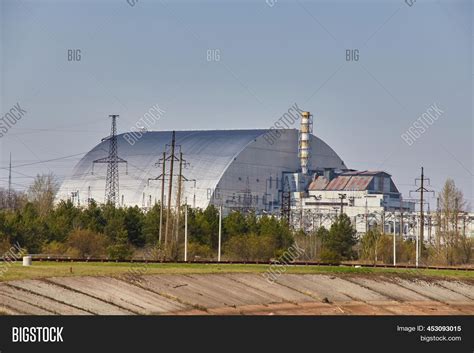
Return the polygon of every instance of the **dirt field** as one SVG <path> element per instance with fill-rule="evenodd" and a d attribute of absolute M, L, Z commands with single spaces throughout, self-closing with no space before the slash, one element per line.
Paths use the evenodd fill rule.
<path fill-rule="evenodd" d="M 283 274 L 273 283 L 267 282 L 261 273 L 196 274 L 152 274 L 140 277 L 140 281 L 131 281 L 121 276 L 79 276 L 13 280 L 0 283 L 0 311 L 9 314 L 56 315 L 177 315 L 235 315 L 379 315 L 474 315 L 474 285 L 472 280 L 449 278 L 426 279 L 402 277 L 395 275 L 373 274 L 350 275 L 344 274 Z"/>

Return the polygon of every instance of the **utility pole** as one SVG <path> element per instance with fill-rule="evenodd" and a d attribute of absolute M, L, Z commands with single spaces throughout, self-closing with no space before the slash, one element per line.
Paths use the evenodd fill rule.
<path fill-rule="evenodd" d="M 164 241 L 165 250 L 168 244 L 168 235 L 170 235 L 170 241 L 172 242 L 178 243 L 182 194 L 182 181 L 190 181 L 183 175 L 182 170 L 187 164 L 181 151 L 181 145 L 176 145 L 176 134 L 174 130 L 172 133 L 171 145 L 167 144 L 166 143 L 162 158 L 155 165 L 162 165 L 162 174 L 155 178 L 147 180 L 161 180 L 160 218 L 159 243 L 161 244 L 163 237 L 163 214 L 165 207 L 165 200 L 168 196 L 168 206 L 166 210 L 166 217 Z M 174 165 L 174 161 L 179 162 L 178 187 L 176 201 L 176 209 L 177 213 L 175 221 L 171 222 L 171 206 L 173 191 Z M 168 190 L 168 195 L 165 195 L 165 182 L 169 181 Z M 169 178 L 167 178 L 166 166 L 169 161 Z M 175 156 L 177 148 L 179 151 L 180 159 Z M 169 147 L 171 152 L 167 155 L 167 151 Z M 176 234 L 175 230 L 174 226 L 176 226 Z M 194 179 L 192 181 L 196 183 Z M 170 229 L 170 224 L 172 228 Z"/>
<path fill-rule="evenodd" d="M 395 229 L 394 230 L 393 235 L 393 265 L 396 266 L 396 234 Z M 394 219 L 394 227 L 395 228 L 395 224 L 396 224 Z"/>
<path fill-rule="evenodd" d="M 419 229 L 416 235 L 415 241 L 416 253 L 416 260 L 415 258 L 416 263 L 416 267 L 420 266 L 419 265 L 420 250 L 419 243 L 420 234 L 420 230 Z M 422 227 L 421 223 L 420 221 L 420 224 Z"/>
<path fill-rule="evenodd" d="M 162 169 L 161 189 L 160 206 L 160 213 L 159 234 L 159 242 L 161 245 L 162 237 L 162 232 L 163 216 L 164 204 L 165 206 L 164 199 L 165 182 L 166 166 L 166 152 L 167 151 L 163 152 Z"/>
<path fill-rule="evenodd" d="M 219 225 L 218 242 L 218 262 L 222 261 L 221 260 L 221 246 L 222 228 L 222 206 L 223 205 L 219 206 Z"/>
<path fill-rule="evenodd" d="M 436 236 L 436 243 L 438 248 L 439 248 L 440 242 L 440 235 L 441 225 L 440 206 L 440 200 L 438 196 L 437 199 L 437 206 L 436 213 L 437 211 L 436 224 L 436 229 L 437 227 Z"/>
<path fill-rule="evenodd" d="M 463 239 L 467 238 L 466 237 L 466 213 L 463 213 Z"/>
<path fill-rule="evenodd" d="M 299 199 L 300 217 L 300 230 L 303 230 L 304 232 L 304 218 L 303 201 L 303 194 L 301 191 L 299 194 Z"/>
<path fill-rule="evenodd" d="M 182 176 L 183 158 L 183 154 L 184 153 L 180 152 L 179 165 L 178 185 L 178 189 L 176 203 L 177 214 L 176 225 L 176 235 L 175 242 L 176 240 L 176 245 L 178 245 L 179 231 L 179 225 L 181 205 L 181 198 L 182 180 Z"/>
<path fill-rule="evenodd" d="M 368 231 L 368 227 L 369 225 L 368 218 L 368 204 L 367 195 L 365 195 L 365 231 L 367 235 Z"/>
<path fill-rule="evenodd" d="M 382 225 L 382 234 L 385 234 L 385 209 L 382 210 L 381 218 L 382 222 L 381 221 Z"/>
<path fill-rule="evenodd" d="M 319 205 L 318 200 L 319 202 L 322 198 L 322 196 L 320 195 L 309 195 L 309 197 L 311 197 L 315 199 L 315 203 L 316 209 L 315 213 L 312 213 L 312 229 L 314 232 L 315 228 L 315 214 L 316 216 L 319 212 Z M 322 224 L 319 224 L 319 228 L 321 225 Z"/>
<path fill-rule="evenodd" d="M 402 239 L 403 235 L 404 226 L 403 219 L 403 201 L 401 193 L 400 195 L 400 224 L 399 228 L 400 239 Z"/>
<path fill-rule="evenodd" d="M 12 207 L 12 198 L 11 194 L 12 188 L 12 178 L 11 174 L 12 170 L 11 156 L 11 152 L 10 153 L 9 164 L 9 168 L 8 187 L 8 194 L 7 205 L 8 209 L 11 209 Z"/>
<path fill-rule="evenodd" d="M 343 200 L 347 198 L 345 197 L 348 195 L 340 193 L 339 192 L 340 206 L 340 213 L 342 216 L 343 212 Z"/>
<path fill-rule="evenodd" d="M 185 201 L 185 221 L 184 240 L 184 261 L 187 262 L 188 240 L 188 209 L 187 198 Z"/>
<path fill-rule="evenodd" d="M 118 163 L 126 163 L 128 169 L 128 164 L 126 160 L 123 159 L 118 156 L 117 139 L 117 129 L 116 120 L 119 115 L 114 114 L 108 116 L 112 118 L 111 132 L 109 137 L 102 139 L 102 141 L 109 140 L 109 150 L 108 157 L 101 158 L 93 161 L 93 167 L 95 163 L 103 163 L 107 164 L 107 171 L 105 191 L 105 203 L 112 203 L 116 208 L 120 201 L 119 188 L 119 172 Z"/>
<path fill-rule="evenodd" d="M 459 208 L 459 201 L 458 197 L 455 197 L 455 206 L 454 213 L 455 217 L 454 226 L 455 242 L 457 246 L 459 238 L 458 230 L 458 226 Z"/>
<path fill-rule="evenodd" d="M 399 197 L 400 203 L 399 208 L 400 214 L 399 231 L 399 235 L 400 239 L 403 239 L 403 226 L 404 228 L 403 219 L 403 201 L 401 192 Z M 396 266 L 396 233 L 395 229 L 394 229 L 393 238 L 393 265 Z M 395 219 L 394 221 L 394 227 L 395 228 L 396 223 Z M 394 216 L 395 218 L 395 214 L 394 212 Z"/>
<path fill-rule="evenodd" d="M 420 232 L 420 236 L 419 243 L 420 241 L 422 245 L 423 244 L 424 232 L 424 212 L 423 208 L 424 196 L 424 169 L 425 168 L 421 167 L 421 187 L 419 188 L 420 194 L 420 221 L 421 225 Z"/>
<path fill-rule="evenodd" d="M 428 226 L 428 240 L 431 244 L 432 234 L 432 219 L 430 207 L 430 205 L 428 202 L 427 206 L 428 206 L 427 210 Z"/>
<path fill-rule="evenodd" d="M 194 181 L 193 190 L 193 208 L 196 208 L 196 179 L 191 180 Z"/>
<path fill-rule="evenodd" d="M 421 178 L 415 179 L 415 184 L 419 179 L 421 184 L 420 187 L 415 190 L 410 191 L 410 193 L 415 192 L 420 193 L 420 201 L 419 199 L 420 207 L 420 228 L 419 233 L 416 238 L 416 266 L 418 267 L 419 262 L 419 258 L 422 256 L 421 252 L 424 242 L 424 207 L 423 209 L 424 203 L 424 193 L 432 193 L 434 196 L 434 191 L 425 188 L 425 181 L 427 181 L 429 186 L 429 178 L 424 178 L 424 169 L 425 168 L 421 167 Z"/>
<path fill-rule="evenodd" d="M 164 199 L 165 199 L 164 189 L 165 191 L 166 169 L 166 152 L 167 151 L 163 152 L 163 156 L 155 165 L 157 166 L 161 164 L 162 166 L 162 174 L 155 178 L 150 178 L 148 179 L 148 183 L 152 180 L 161 180 L 161 187 L 160 208 L 159 232 L 158 244 L 161 244 L 162 240 L 163 217 L 163 212 L 165 203 Z M 143 205 L 145 208 L 144 198 L 143 200 Z M 145 194 L 143 194 L 143 199 L 145 196 Z M 150 204 L 150 209 L 151 207 L 151 202 Z"/>
<path fill-rule="evenodd" d="M 167 245 L 168 236 L 170 221 L 171 204 L 172 192 L 173 173 L 175 154 L 174 156 L 175 150 L 175 131 L 173 131 L 172 134 L 171 150 L 170 167 L 169 190 L 168 188 L 168 203 L 167 214 L 165 232 L 165 248 Z"/>

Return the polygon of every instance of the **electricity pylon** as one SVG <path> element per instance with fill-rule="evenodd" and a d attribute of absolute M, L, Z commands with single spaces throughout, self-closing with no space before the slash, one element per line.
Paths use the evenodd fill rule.
<path fill-rule="evenodd" d="M 105 202 L 110 203 L 116 206 L 119 204 L 120 195 L 119 194 L 119 163 L 126 163 L 128 169 L 128 164 L 126 160 L 123 159 L 118 156 L 116 118 L 120 115 L 109 115 L 112 119 L 112 123 L 110 136 L 102 139 L 102 141 L 109 140 L 109 150 L 108 157 L 101 158 L 93 161 L 93 165 L 96 163 L 107 163 L 107 171 L 105 191 Z"/>

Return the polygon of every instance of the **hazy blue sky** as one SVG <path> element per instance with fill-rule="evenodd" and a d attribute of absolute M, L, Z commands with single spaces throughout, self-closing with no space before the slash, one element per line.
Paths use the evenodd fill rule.
<path fill-rule="evenodd" d="M 269 128 L 293 103 L 315 114 L 314 133 L 332 146 L 351 169 L 383 169 L 390 173 L 407 198 L 422 164 L 436 191 L 449 176 L 462 188 L 469 202 L 473 203 L 472 44 L 472 1 L 417 1 L 410 7 L 403 1 L 293 1 L 277 0 L 239 1 L 162 1 L 140 0 L 133 6 L 123 0 L 73 1 L 1 0 L 1 118 L 18 102 L 28 112 L 0 140 L 1 155 L 0 168 L 8 167 L 8 154 L 12 151 L 14 162 L 14 186 L 20 188 L 28 185 L 36 173 L 52 171 L 62 179 L 82 155 L 110 132 L 108 114 L 120 114 L 119 131 L 125 132 L 156 103 L 166 112 L 154 130 L 193 129 Z M 410 147 L 400 137 L 434 102 L 445 113 Z M 345 49 L 359 49 L 359 62 L 346 62 Z M 81 62 L 68 62 L 68 49 L 81 49 Z M 207 61 L 207 50 L 219 49 L 221 61 Z M 0 169 L 0 187 L 7 185 L 7 170 Z"/>

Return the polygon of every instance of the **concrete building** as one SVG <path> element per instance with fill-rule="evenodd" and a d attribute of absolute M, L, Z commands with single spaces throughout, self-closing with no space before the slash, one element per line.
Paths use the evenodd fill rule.
<path fill-rule="evenodd" d="M 402 212 L 406 213 L 414 211 L 414 202 L 403 201 L 402 196 L 394 184 L 390 174 L 382 171 L 356 171 L 352 170 L 338 171 L 331 169 L 326 169 L 322 174 L 315 174 L 305 193 L 294 192 L 292 206 L 296 227 L 312 228 L 315 221 L 317 226 L 329 227 L 341 211 L 350 217 L 359 234 L 363 233 L 368 229 L 381 224 L 382 218 L 390 218 L 392 214 Z M 392 226 L 397 229 L 400 225 L 396 223 Z M 301 213 L 309 213 L 310 217 L 303 215 Z M 389 228 L 387 222 L 385 227 Z M 298 210 L 301 210 L 298 216 Z"/>
<path fill-rule="evenodd" d="M 401 235 L 406 239 L 415 240 L 420 233 L 421 225 L 421 213 L 415 209 L 415 202 L 410 200 L 403 200 L 402 195 L 395 186 L 390 174 L 382 171 L 335 171 L 327 168 L 322 174 L 315 174 L 305 193 L 292 190 L 291 217 L 294 228 L 312 231 L 322 226 L 329 228 L 341 212 L 345 213 L 351 220 L 359 236 L 374 227 L 383 228 L 385 233 Z M 435 243 L 438 231 L 438 220 L 440 216 L 435 212 L 425 210 L 424 219 L 424 238 L 426 242 Z M 474 238 L 474 213 L 465 212 L 458 216 L 457 228 L 460 235 Z"/>

